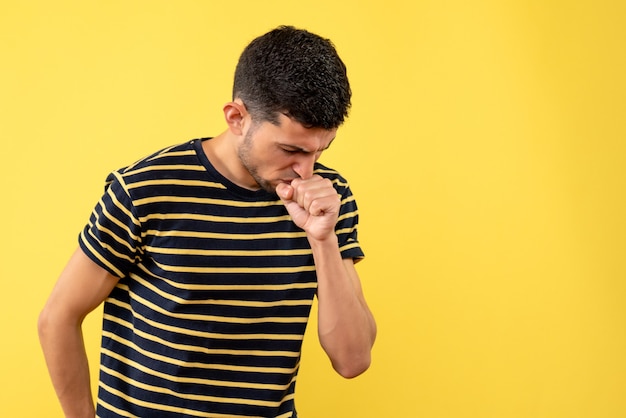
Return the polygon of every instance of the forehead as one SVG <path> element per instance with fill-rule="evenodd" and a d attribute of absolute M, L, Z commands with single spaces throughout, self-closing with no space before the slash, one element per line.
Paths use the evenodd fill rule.
<path fill-rule="evenodd" d="M 278 124 L 273 124 L 269 122 L 263 122 L 259 127 L 259 133 L 267 139 L 278 144 L 292 146 L 309 152 L 320 151 L 326 149 L 336 136 L 337 129 L 311 128 L 304 127 L 302 124 L 282 114 L 278 117 Z"/>

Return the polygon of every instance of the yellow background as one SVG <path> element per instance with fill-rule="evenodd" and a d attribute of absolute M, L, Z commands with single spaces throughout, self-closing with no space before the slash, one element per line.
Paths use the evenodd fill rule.
<path fill-rule="evenodd" d="M 0 417 L 61 417 L 36 338 L 36 317 L 101 191 L 106 173 L 164 146 L 223 131 L 221 107 L 230 97 L 232 73 L 239 53 L 252 38 L 282 23 L 304 27 L 332 39 L 347 64 L 354 92 L 351 117 L 322 161 L 340 170 L 350 181 L 361 207 L 361 240 L 368 257 L 358 268 L 380 329 L 371 370 L 355 380 L 345 381 L 333 373 L 309 327 L 296 400 L 303 418 L 388 417 L 427 418 L 626 417 L 626 167 L 626 57 L 626 3 L 620 0 L 522 1 L 407 0 L 363 1 L 114 1 L 4 1 L 0 7 L 1 264 Z M 86 321 L 86 333 L 94 377 L 97 371 L 99 312 Z"/>

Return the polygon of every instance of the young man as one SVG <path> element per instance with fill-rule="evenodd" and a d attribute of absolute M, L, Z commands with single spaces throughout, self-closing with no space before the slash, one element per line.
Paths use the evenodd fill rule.
<path fill-rule="evenodd" d="M 243 52 L 236 69 L 232 101 L 223 107 L 227 130 L 217 137 L 194 140 L 162 150 L 109 175 L 104 194 L 79 238 L 79 246 L 64 270 L 39 318 L 40 339 L 54 387 L 67 417 L 215 417 L 295 417 L 294 391 L 304 333 L 314 295 L 318 295 L 318 331 L 320 342 L 338 373 L 350 379 L 368 369 L 377 327 L 363 295 L 353 261 L 364 256 L 357 240 L 357 208 L 347 183 L 337 172 L 316 162 L 331 144 L 349 109 L 351 94 L 345 67 L 330 41 L 294 27 L 280 27 L 254 40 Z M 105 300 L 97 412 L 90 391 L 88 366 L 81 331 L 82 318 Z"/>

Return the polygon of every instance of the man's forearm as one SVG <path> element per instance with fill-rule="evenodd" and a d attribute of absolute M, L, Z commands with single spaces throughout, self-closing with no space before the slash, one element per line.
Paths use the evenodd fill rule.
<path fill-rule="evenodd" d="M 329 356 L 336 371 L 344 377 L 354 377 L 362 373 L 369 367 L 371 360 L 371 351 L 376 335 L 376 327 L 374 319 L 365 301 L 359 281 L 353 266 L 346 267 L 346 263 L 352 263 L 352 260 L 342 260 L 335 237 L 330 240 L 322 242 L 311 241 L 311 245 L 315 261 L 318 280 L 318 332 L 321 345 Z"/>
<path fill-rule="evenodd" d="M 38 327 L 40 340 L 52 382 L 66 418 L 93 418 L 95 414 L 90 384 L 89 367 L 84 345 L 80 324 L 60 324 L 45 311 L 40 315 Z"/>

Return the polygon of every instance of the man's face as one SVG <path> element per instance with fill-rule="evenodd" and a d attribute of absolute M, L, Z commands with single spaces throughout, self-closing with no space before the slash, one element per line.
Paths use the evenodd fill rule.
<path fill-rule="evenodd" d="M 238 149 L 238 156 L 241 163 L 259 186 L 267 191 L 274 193 L 277 185 L 282 182 L 289 183 L 294 179 L 299 177 L 305 179 L 310 178 L 313 174 L 313 167 L 323 151 L 329 147 L 336 135 L 336 129 L 327 130 L 322 128 L 305 128 L 299 123 L 281 114 L 278 126 L 268 122 L 254 122 L 245 134 L 244 138 Z"/>

